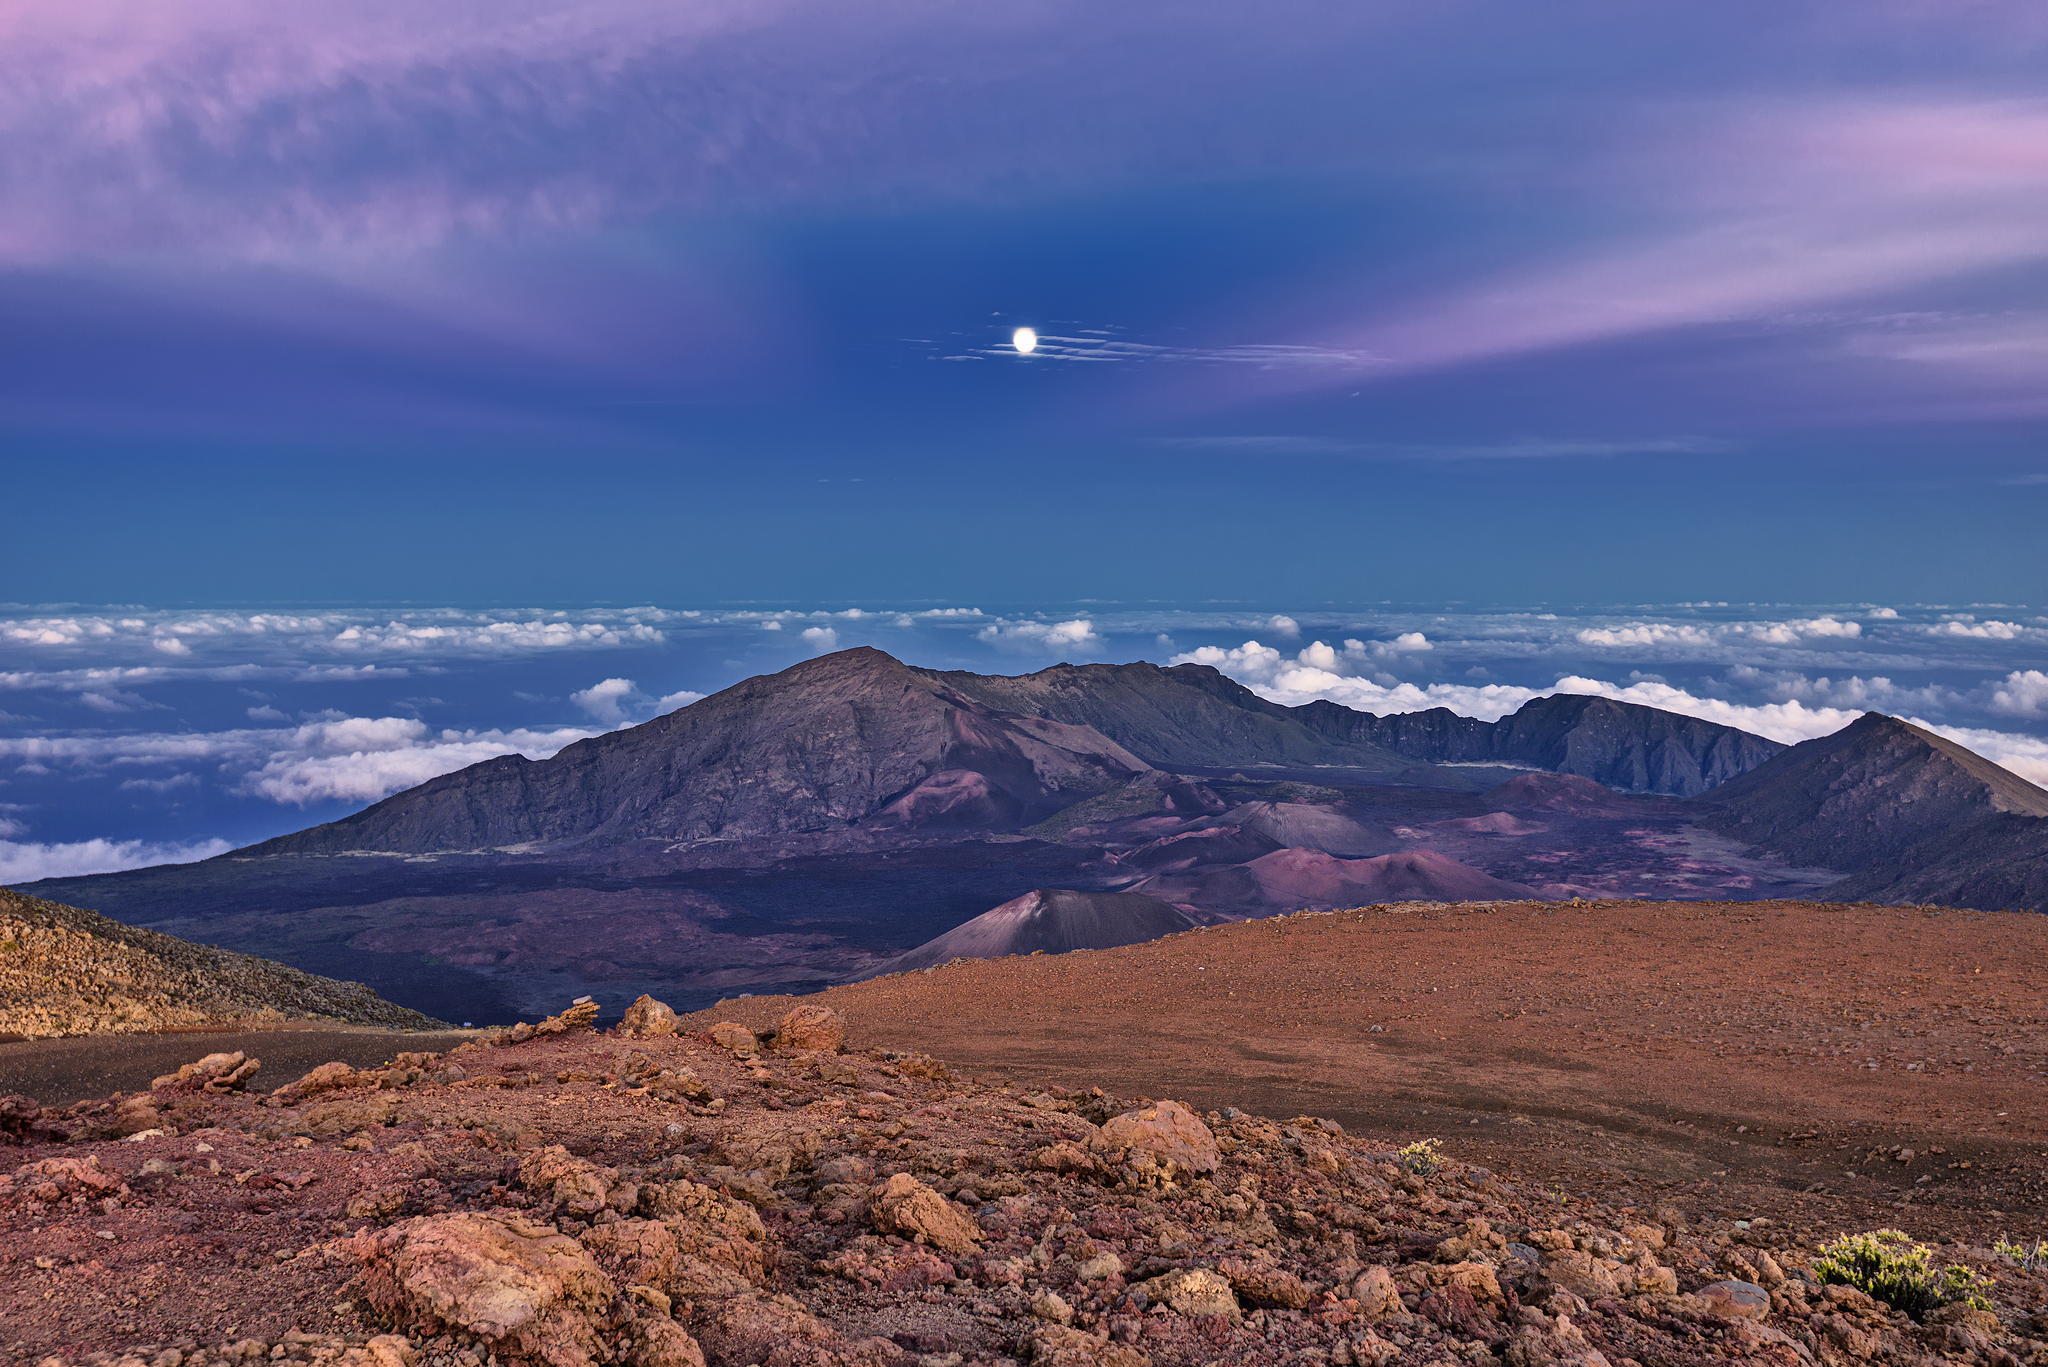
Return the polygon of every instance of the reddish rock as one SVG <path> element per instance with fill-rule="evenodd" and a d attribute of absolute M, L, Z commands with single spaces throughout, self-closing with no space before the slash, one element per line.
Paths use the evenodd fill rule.
<path fill-rule="evenodd" d="M 838 1011 L 821 1005 L 806 1003 L 795 1006 L 782 1017 L 776 1029 L 774 1040 L 777 1049 L 807 1051 L 838 1051 L 844 1044 L 846 1032 L 845 1020 Z"/>
<path fill-rule="evenodd" d="M 1213 1133 L 1195 1112 L 1180 1102 L 1169 1100 L 1113 1117 L 1089 1138 L 1090 1147 L 1148 1176 L 1169 1182 L 1184 1174 L 1204 1174 L 1217 1171 L 1222 1157 Z"/>
<path fill-rule="evenodd" d="M 1770 1295 L 1762 1287 L 1750 1282 L 1738 1280 L 1724 1280 L 1704 1286 L 1693 1294 L 1708 1312 L 1728 1319 L 1761 1319 L 1769 1313 Z"/>
<path fill-rule="evenodd" d="M 983 1232 L 965 1210 L 908 1174 L 895 1174 L 875 1191 L 872 1203 L 875 1226 L 881 1230 L 923 1240 L 942 1250 L 959 1254 L 970 1253 L 980 1245 Z"/>
<path fill-rule="evenodd" d="M 761 1042 L 753 1030 L 735 1022 L 726 1021 L 714 1024 L 706 1032 L 710 1040 L 739 1058 L 753 1058 L 761 1052 Z"/>
<path fill-rule="evenodd" d="M 356 1256 L 364 1263 L 363 1289 L 372 1306 L 418 1332 L 466 1331 L 503 1356 L 528 1359 L 554 1367 L 590 1367 L 598 1348 L 597 1319 L 616 1289 L 579 1241 L 513 1214 L 464 1213 L 417 1218 L 355 1241 Z"/>
<path fill-rule="evenodd" d="M 151 1090 L 224 1092 L 242 1090 L 250 1079 L 261 1067 L 259 1060 L 249 1058 L 242 1052 L 209 1054 L 192 1063 L 181 1066 L 176 1072 L 154 1078 Z"/>
<path fill-rule="evenodd" d="M 671 1007 L 647 994 L 642 994 L 627 1009 L 618 1027 L 619 1033 L 639 1037 L 668 1037 L 679 1033 L 678 1016 Z"/>
<path fill-rule="evenodd" d="M 576 1215 L 588 1216 L 604 1209 L 618 1175 L 615 1171 L 577 1158 L 558 1144 L 537 1150 L 525 1156 L 519 1166 L 519 1181 L 529 1190 L 547 1197 L 561 1210 Z"/>
<path fill-rule="evenodd" d="M 1200 1268 L 1176 1270 L 1142 1283 L 1138 1287 L 1153 1303 L 1164 1305 L 1175 1312 L 1187 1316 L 1224 1316 L 1235 1318 L 1241 1314 L 1241 1308 L 1229 1280 L 1215 1271 Z"/>

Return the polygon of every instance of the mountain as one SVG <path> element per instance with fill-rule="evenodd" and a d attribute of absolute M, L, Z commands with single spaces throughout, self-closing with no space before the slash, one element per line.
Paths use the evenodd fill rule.
<path fill-rule="evenodd" d="M 568 991 L 614 1005 L 650 990 L 692 1006 L 732 992 L 811 988 L 870 971 L 1033 889 L 1154 892 L 1212 915 L 1247 915 L 1384 900 L 1666 891 L 1683 896 L 1761 896 L 1816 886 L 1811 869 L 1786 879 L 1769 857 L 1700 861 L 1686 842 L 1691 803 L 1615 793 L 1584 776 L 1525 771 L 1481 794 L 1535 754 L 1536 720 L 1577 717 L 1556 736 L 1564 763 L 1672 762 L 1731 753 L 1724 728 L 1576 698 L 1499 723 L 1458 722 L 1456 755 L 1494 751 L 1468 738 L 1508 736 L 1513 764 L 1488 757 L 1440 771 L 1334 727 L 1407 724 L 1324 705 L 1281 707 L 1203 666 L 1063 665 L 1013 679 L 912 668 L 877 650 L 856 648 L 741 683 L 651 722 L 582 741 L 545 760 L 499 758 L 434 779 L 341 820 L 202 862 L 44 882 L 35 892 L 167 933 L 371 984 L 385 997 L 451 1020 L 502 1021 Z"/>
<path fill-rule="evenodd" d="M 1748 771 L 1785 749 L 1783 744 L 1730 727 L 1645 706 L 1598 697 L 1558 694 L 1530 700 L 1512 714 L 1492 724 L 1439 708 L 1380 717 L 1321 700 L 1293 709 L 1313 729 L 1334 738 L 1370 744 L 1422 763 L 1498 763 L 1579 775 L 1620 790 L 1691 796 Z"/>
<path fill-rule="evenodd" d="M 1904 852 L 1931 840 L 1953 840 L 1966 830 L 2006 814 L 2035 819 L 2048 817 L 2048 793 L 1959 745 L 1900 719 L 1871 711 L 1838 732 L 1795 746 L 1748 774 L 1717 787 L 1702 800 L 1712 810 L 1705 822 L 1720 832 L 1805 863 L 1847 870 L 1896 862 Z"/>
<path fill-rule="evenodd" d="M 319 977 L 277 963 L 223 951 L 124 925 L 89 911 L 0 889 L 0 1035 L 32 1038 L 281 1023 L 288 1020 L 318 1018 L 406 1029 L 434 1027 L 440 1022 L 385 1001 L 361 984 Z"/>
<path fill-rule="evenodd" d="M 959 671 L 931 673 L 930 677 L 944 686 L 995 707 L 1090 727 L 1160 767 L 1229 768 L 1244 766 L 1336 766 L 1391 775 L 1413 768 L 1413 762 L 1366 738 L 1317 728 L 1294 709 L 1270 702 L 1209 666 L 1193 664 L 1165 667 L 1141 662 L 1125 664 L 1059 665 L 1024 676 L 988 676 Z"/>
<path fill-rule="evenodd" d="M 2048 792 L 1941 736 L 1884 714 L 1867 713 L 1839 732 L 1793 747 L 1769 762 L 1703 796 L 1703 825 L 1755 847 L 1800 862 L 1843 871 L 1850 877 L 1828 889 L 1829 896 L 1888 901 L 1937 901 L 1964 906 L 2048 910 Z"/>
<path fill-rule="evenodd" d="M 339 821 L 263 843 L 241 854 L 427 853 L 656 840 L 675 842 L 726 840 L 838 829 L 865 822 L 885 827 L 1014 827 L 1147 773 L 1147 763 L 1088 727 L 997 709 L 873 649 L 860 648 L 815 658 L 772 676 L 755 677 L 651 722 L 576 742 L 545 761 L 507 755 L 437 778 Z"/>
<path fill-rule="evenodd" d="M 1058 954 L 1080 949 L 1102 949 L 1143 942 L 1193 928 L 1198 923 L 1185 912 L 1147 895 L 1123 892 L 1090 892 L 1038 889 L 1003 904 L 881 966 L 881 973 L 922 968 L 960 958 L 994 958 L 1041 952 Z"/>
<path fill-rule="evenodd" d="M 1527 885 L 1501 880 L 1435 851 L 1416 850 L 1358 859 L 1345 859 L 1313 850 L 1292 848 L 1272 852 L 1240 864 L 1157 875 L 1133 886 L 1133 890 L 1218 917 L 1250 918 L 1308 909 L 1332 909 L 1395 901 L 1538 900 L 1542 895 Z"/>
<path fill-rule="evenodd" d="M 1431 713 L 1385 719 L 1322 703 L 1294 709 L 1269 702 L 1205 665 L 1062 665 L 1015 678 L 913 668 L 869 647 L 814 658 L 775 675 L 756 677 L 653 721 L 575 743 L 545 761 L 506 755 L 430 781 L 345 819 L 260 844 L 239 855 L 555 850 L 654 841 L 684 844 L 847 830 L 1016 830 L 1165 768 L 1313 767 L 1392 777 L 1415 771 L 1416 761 L 1537 765 L 1627 788 L 1690 793 L 1781 748 L 1745 733 L 1644 707 L 1579 696 L 1539 699 L 1495 724 Z M 1156 811 L 1184 807 L 1192 796 L 1150 798 L 1142 787 L 1110 807 L 1144 798 Z"/>

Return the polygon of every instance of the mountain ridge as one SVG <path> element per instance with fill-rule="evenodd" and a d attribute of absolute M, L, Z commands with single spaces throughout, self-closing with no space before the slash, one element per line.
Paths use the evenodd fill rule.
<path fill-rule="evenodd" d="M 1309 725 L 1328 734 L 1362 738 L 1410 759 L 1426 763 L 1506 763 L 1578 775 L 1624 791 L 1692 796 L 1747 771 L 1787 748 L 1781 743 L 1729 726 L 1636 703 L 1580 694 L 1551 694 L 1532 699 L 1496 722 L 1487 722 L 1439 707 L 1411 713 L 1372 714 L 1320 699 L 1295 709 Z"/>

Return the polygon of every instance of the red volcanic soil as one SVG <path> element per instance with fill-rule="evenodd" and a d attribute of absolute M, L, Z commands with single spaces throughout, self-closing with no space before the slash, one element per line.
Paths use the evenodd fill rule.
<path fill-rule="evenodd" d="M 1946 1307 L 1921 1323 L 1847 1288 L 1813 1282 L 1814 1226 L 1727 1218 L 1684 1196 L 1640 1206 L 1612 1190 L 1518 1181 L 1450 1153 L 1406 1152 L 1318 1117 L 1283 1119 L 1079 1089 L 1029 1090 L 960 1079 L 930 1057 L 840 1048 L 845 1022 L 807 1002 L 765 1039 L 731 1023 L 691 1036 L 592 1033 L 587 1009 L 364 1070 L 333 1063 L 268 1096 L 253 1090 L 241 1053 L 200 1059 L 138 1095 L 57 1110 L 0 1102 L 0 1362 L 60 1367 L 1270 1367 L 1508 1363 L 1515 1367 L 2035 1367 L 2048 1361 L 2047 1274 L 2001 1263 L 1980 1246 L 1938 1250 L 1998 1275 L 1986 1308 Z M 637 1027 L 673 1031 L 674 1016 L 642 1007 Z M 1280 945 L 1301 927 L 1268 928 Z"/>
<path fill-rule="evenodd" d="M 860 1043 L 926 1050 L 981 1073 L 1018 1080 L 1101 1085 L 1271 1113 L 1315 1112 L 1388 1142 L 1441 1135 L 1453 1151 L 1502 1169 L 1654 1199 L 1673 1193 L 1729 1214 L 1989 1236 L 2048 1224 L 2048 916 L 1806 903 L 1523 903 L 1371 907 L 1217 926 L 1121 949 L 953 965 L 839 987 L 817 998 L 845 1012 Z M 788 999 L 730 1001 L 710 1012 L 767 1021 Z"/>

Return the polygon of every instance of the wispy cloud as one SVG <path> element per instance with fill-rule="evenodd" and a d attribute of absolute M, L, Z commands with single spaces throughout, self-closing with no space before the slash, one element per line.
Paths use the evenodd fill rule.
<path fill-rule="evenodd" d="M 1169 363 L 1246 366 L 1272 370 L 1310 368 L 1325 371 L 1355 371 L 1372 367 L 1381 359 L 1366 351 L 1308 344 L 1258 343 L 1208 347 L 1140 342 L 1117 335 L 1112 329 L 1098 329 L 1071 334 L 1041 333 L 1028 356 L 1005 342 L 942 351 L 938 358 L 952 361 L 994 359 L 1025 363 Z"/>
<path fill-rule="evenodd" d="M 1158 444 L 1183 449 L 1282 455 L 1316 456 L 1323 455 L 1423 461 L 1501 460 L 1710 455 L 1737 449 L 1733 443 L 1704 437 L 1684 436 L 1656 437 L 1633 441 L 1530 437 L 1494 442 L 1466 443 L 1396 443 L 1349 440 L 1321 435 L 1240 435 L 1172 436 L 1158 439 Z"/>
<path fill-rule="evenodd" d="M 1327 304 L 1306 303 L 1297 317 L 1324 317 L 1313 333 L 1328 347 L 1375 356 L 1375 376 L 1402 375 L 1685 328 L 1780 320 L 1789 313 L 2048 260 L 2048 105 L 2042 101 L 1901 97 L 1821 97 L 1672 108 L 1585 148 L 1573 174 L 1586 183 L 1589 202 L 1606 199 L 1611 226 L 1593 227 L 1570 245 L 1418 292 L 1411 302 L 1332 317 Z M 1846 350 L 1940 366 L 2009 371 L 2039 356 L 2036 325 L 2017 321 L 1911 335 L 1864 336 Z M 1323 296 L 1346 294 L 1324 280 Z M 1297 374 L 1292 388 L 1320 382 Z"/>

